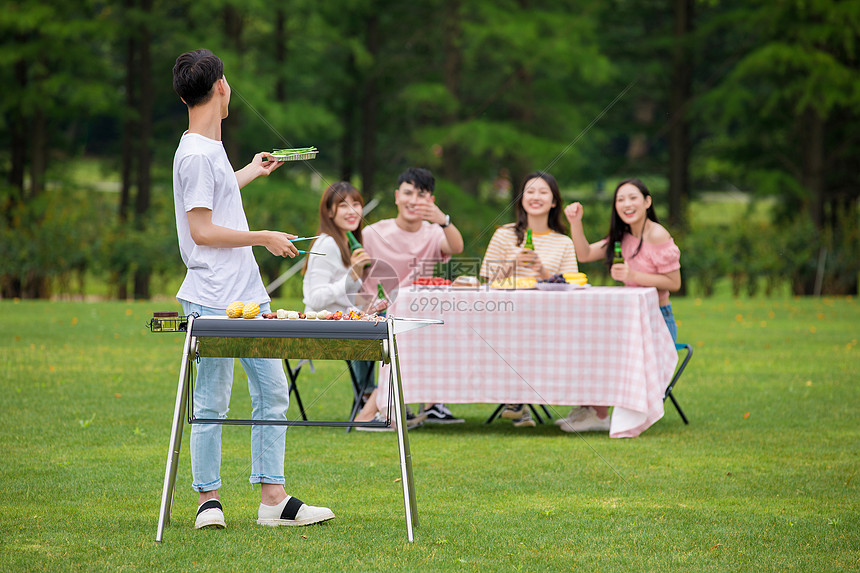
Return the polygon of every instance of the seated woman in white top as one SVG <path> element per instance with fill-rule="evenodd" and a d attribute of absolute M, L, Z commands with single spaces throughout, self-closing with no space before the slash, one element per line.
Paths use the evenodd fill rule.
<path fill-rule="evenodd" d="M 362 287 L 361 277 L 366 264 L 371 263 L 370 258 L 361 247 L 351 251 L 346 232 L 351 232 L 360 244 L 363 224 L 363 199 L 359 191 L 348 182 L 335 182 L 325 190 L 320 201 L 319 214 L 320 220 L 316 239 L 308 250 L 326 255 L 324 256 L 307 256 L 305 264 L 303 286 L 303 301 L 305 305 L 305 313 L 326 310 L 347 313 L 362 306 L 355 301 Z M 360 384 L 365 380 L 369 381 L 364 390 L 369 394 L 373 389 L 373 361 L 350 361 L 350 367 Z"/>

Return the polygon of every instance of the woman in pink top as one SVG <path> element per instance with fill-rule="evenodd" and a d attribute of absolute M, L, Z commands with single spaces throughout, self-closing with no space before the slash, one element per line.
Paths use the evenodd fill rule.
<path fill-rule="evenodd" d="M 623 282 L 627 286 L 640 286 L 655 287 L 658 292 L 660 309 L 674 341 L 677 337 L 677 329 L 669 300 L 669 293 L 677 291 L 681 286 L 680 263 L 680 251 L 667 230 L 660 225 L 653 208 L 651 194 L 643 182 L 635 178 L 621 181 L 615 190 L 614 204 L 608 236 L 590 245 L 582 228 L 583 206 L 577 202 L 565 207 L 565 214 L 571 226 L 571 234 L 579 262 L 604 260 L 613 279 Z M 607 406 L 581 406 L 573 409 L 568 416 L 555 422 L 565 431 L 574 432 L 609 430 L 610 422 Z M 624 263 L 613 264 L 615 242 L 620 242 Z"/>

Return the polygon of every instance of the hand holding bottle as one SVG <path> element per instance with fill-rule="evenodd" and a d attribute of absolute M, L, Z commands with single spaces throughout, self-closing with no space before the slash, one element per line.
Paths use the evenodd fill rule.
<path fill-rule="evenodd" d="M 630 282 L 634 282 L 633 277 L 634 273 L 626 262 L 612 264 L 610 270 L 610 274 L 614 280 L 625 283 Z"/>
<path fill-rule="evenodd" d="M 371 264 L 371 257 L 365 252 L 363 248 L 358 248 L 351 252 L 350 261 L 350 273 L 354 280 L 359 280 L 362 276 L 365 270 Z"/>
<path fill-rule="evenodd" d="M 535 250 L 532 250 L 523 248 L 517 255 L 516 260 L 517 266 L 534 270 L 539 272 L 542 268 L 542 263 L 538 254 Z"/>
<path fill-rule="evenodd" d="M 387 308 L 390 306 L 390 302 L 384 291 L 384 288 L 381 282 L 377 284 L 377 297 L 371 304 L 368 309 L 368 313 L 374 313 L 381 317 L 385 317 Z"/>
<path fill-rule="evenodd" d="M 347 231 L 346 234 L 349 247 L 351 252 L 350 263 L 350 270 L 354 279 L 357 280 L 361 277 L 363 270 L 372 264 L 369 256 L 364 252 L 363 247 L 352 231 Z M 359 267 L 357 260 L 361 260 L 361 264 Z M 359 253 L 360 252 L 358 259 L 356 253 Z"/>

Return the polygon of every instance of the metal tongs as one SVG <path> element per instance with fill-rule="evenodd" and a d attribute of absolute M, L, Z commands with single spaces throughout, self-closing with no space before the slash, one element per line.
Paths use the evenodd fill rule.
<path fill-rule="evenodd" d="M 294 239 L 290 239 L 294 243 L 299 241 L 312 240 L 317 238 L 320 236 L 314 236 L 312 237 L 301 237 Z M 313 251 L 298 250 L 298 254 L 309 254 L 314 255 L 325 256 L 325 253 L 311 252 Z"/>

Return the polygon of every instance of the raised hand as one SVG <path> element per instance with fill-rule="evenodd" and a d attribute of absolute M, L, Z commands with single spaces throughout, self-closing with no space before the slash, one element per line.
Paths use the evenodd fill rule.
<path fill-rule="evenodd" d="M 415 210 L 421 217 L 422 219 L 434 224 L 444 224 L 446 220 L 445 215 L 435 202 L 426 201 L 428 202 L 423 202 L 416 205 Z"/>
<path fill-rule="evenodd" d="M 581 223 L 583 215 L 583 207 L 580 202 L 575 202 L 566 206 L 564 210 L 565 217 L 567 218 L 568 222 L 572 224 L 575 222 Z"/>

